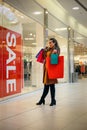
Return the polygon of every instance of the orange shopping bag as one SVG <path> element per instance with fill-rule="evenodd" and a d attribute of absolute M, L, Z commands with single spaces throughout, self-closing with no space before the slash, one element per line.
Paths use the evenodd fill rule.
<path fill-rule="evenodd" d="M 47 57 L 46 60 L 46 66 L 48 73 L 49 80 L 50 79 L 63 78 L 64 76 L 64 56 L 59 56 L 58 59 L 58 64 L 53 65 L 53 64 L 50 63 L 50 57 Z"/>

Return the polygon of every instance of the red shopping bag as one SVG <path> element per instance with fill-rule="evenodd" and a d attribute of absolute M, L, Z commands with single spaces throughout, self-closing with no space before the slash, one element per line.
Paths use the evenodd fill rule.
<path fill-rule="evenodd" d="M 38 58 L 39 54 L 44 50 L 43 48 L 37 53 L 36 58 Z"/>
<path fill-rule="evenodd" d="M 46 60 L 46 66 L 48 73 L 49 80 L 50 79 L 63 78 L 64 76 L 64 56 L 59 56 L 58 59 L 58 64 L 54 64 L 54 65 L 50 63 L 50 57 L 47 57 Z"/>
<path fill-rule="evenodd" d="M 44 55 L 43 57 L 44 50 L 42 49 L 39 53 L 37 57 L 37 62 L 43 63 L 44 61 Z"/>

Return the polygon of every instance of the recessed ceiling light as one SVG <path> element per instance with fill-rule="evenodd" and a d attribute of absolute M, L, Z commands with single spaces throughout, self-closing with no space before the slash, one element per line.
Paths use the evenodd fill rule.
<path fill-rule="evenodd" d="M 48 14 L 48 11 L 44 12 L 47 14 Z"/>
<path fill-rule="evenodd" d="M 83 39 L 83 37 L 76 37 L 76 39 Z"/>
<path fill-rule="evenodd" d="M 71 8 L 74 10 L 79 10 L 79 7 L 76 6 L 76 7 Z"/>
<path fill-rule="evenodd" d="M 39 11 L 38 11 L 37 11 L 32 14 L 38 15 L 43 13 Z"/>
<path fill-rule="evenodd" d="M 34 38 L 25 38 L 25 40 L 34 40 Z"/>
<path fill-rule="evenodd" d="M 28 40 L 28 38 L 23 38 L 26 40 Z"/>
<path fill-rule="evenodd" d="M 28 35 L 32 36 L 34 34 L 31 33 Z"/>
<path fill-rule="evenodd" d="M 67 28 L 56 28 L 55 31 L 62 31 L 67 30 Z"/>
<path fill-rule="evenodd" d="M 21 18 L 23 18 L 25 17 L 21 15 Z"/>
<path fill-rule="evenodd" d="M 34 45 L 36 45 L 36 43 L 31 43 Z"/>

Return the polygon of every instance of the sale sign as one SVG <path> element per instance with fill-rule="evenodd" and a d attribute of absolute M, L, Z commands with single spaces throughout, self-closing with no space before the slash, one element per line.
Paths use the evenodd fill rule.
<path fill-rule="evenodd" d="M 10 95 L 17 94 L 15 93 L 20 93 L 23 86 L 22 87 L 23 83 L 23 68 L 22 64 L 23 66 L 22 55 L 22 44 L 21 35 L 18 33 L 5 28 L 1 27 L 3 31 L 1 32 L 3 33 L 2 36 L 2 51 L 3 51 L 1 55 L 0 54 L 0 59 L 2 54 L 2 66 L 0 70 L 2 70 L 2 78 L 0 80 L 2 80 L 2 86 L 0 83 L 0 90 L 2 91 L 2 95 L 1 93 L 0 97 L 4 97 Z"/>
<path fill-rule="evenodd" d="M 3 93 L 2 89 L 3 83 L 3 69 L 2 71 L 3 63 L 3 55 L 2 42 L 2 27 L 0 27 L 0 97 L 2 97 Z"/>

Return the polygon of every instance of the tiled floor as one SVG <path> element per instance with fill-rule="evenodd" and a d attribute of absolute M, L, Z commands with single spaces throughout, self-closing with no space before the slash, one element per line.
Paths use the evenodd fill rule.
<path fill-rule="evenodd" d="M 36 91 L 32 93 L 26 94 L 22 96 L 11 99 L 2 103 L 0 103 L 0 130 L 87 130 L 87 79 L 83 79 L 77 83 L 67 84 L 60 84 L 56 85 L 56 95 L 57 105 L 52 107 L 49 106 L 50 102 L 50 92 L 46 99 L 46 105 L 36 106 L 36 102 L 38 101 L 42 93 L 42 90 Z"/>

